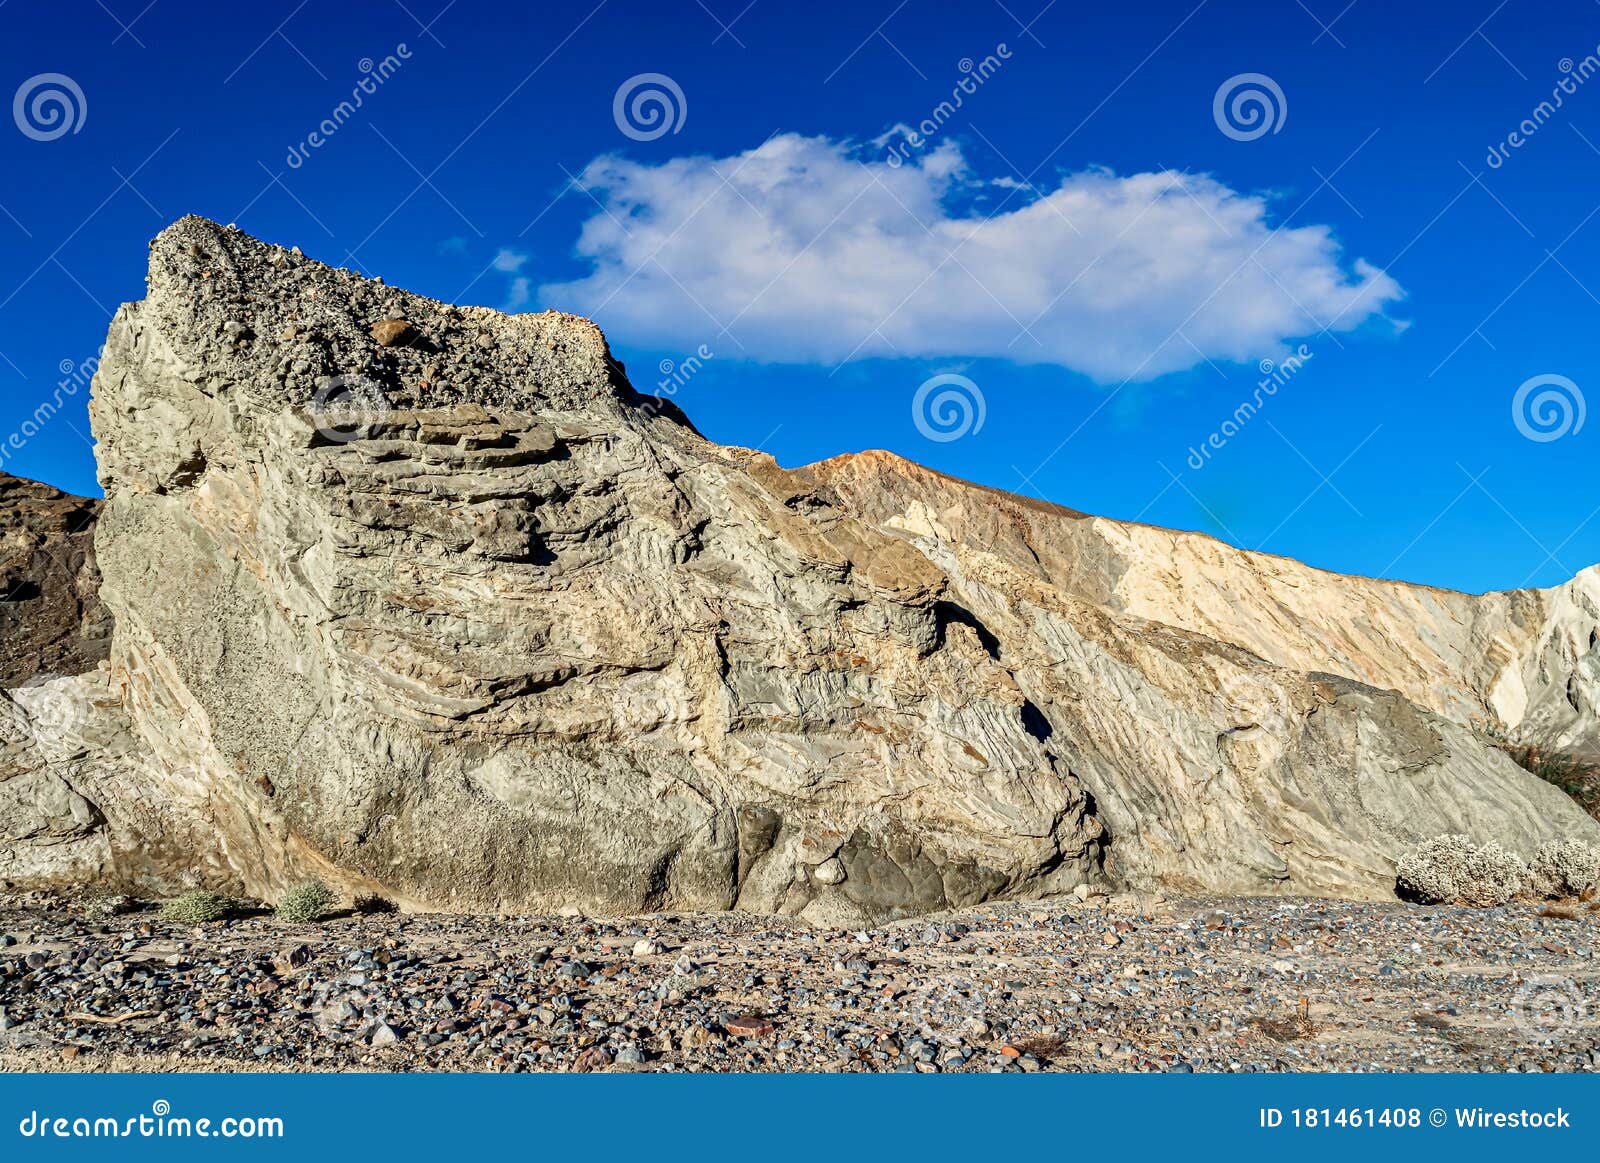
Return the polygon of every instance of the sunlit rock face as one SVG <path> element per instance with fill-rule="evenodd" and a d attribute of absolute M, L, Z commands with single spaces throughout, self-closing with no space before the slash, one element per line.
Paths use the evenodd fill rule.
<path fill-rule="evenodd" d="M 200 882 L 269 898 L 308 873 L 417 908 L 608 913 L 735 908 L 792 913 L 832 923 L 869 922 L 995 898 L 1055 895 L 1087 881 L 1217 891 L 1389 895 L 1398 852 L 1419 838 L 1455 831 L 1527 852 L 1554 836 L 1600 841 L 1600 829 L 1557 790 L 1520 771 L 1487 737 L 1526 729 L 1594 740 L 1596 585 L 1593 573 L 1560 591 L 1475 598 L 1329 575 L 1190 536 L 1094 520 L 938 476 L 878 453 L 785 472 L 764 455 L 705 442 L 672 406 L 635 394 L 593 323 L 560 312 L 511 316 L 431 302 L 190 217 L 152 244 L 148 298 L 118 312 L 95 386 L 93 419 L 107 501 L 95 536 L 115 631 L 109 670 L 61 681 L 72 727 L 51 740 L 16 702 L 0 764 L 0 876 L 27 882 L 96 877 L 155 887 Z"/>
<path fill-rule="evenodd" d="M 939 565 L 964 603 L 1031 664 L 1014 661 L 1020 681 L 1052 722 L 1071 730 L 1072 710 L 1094 712 L 1073 763 L 1115 839 L 1107 866 L 1129 879 L 1234 889 L 1245 882 L 1217 875 L 1242 849 L 1225 838 L 1242 828 L 1282 858 L 1285 888 L 1345 895 L 1389 891 L 1398 839 L 1458 830 L 1529 854 L 1542 833 L 1593 837 L 1593 824 L 1562 795 L 1508 763 L 1498 744 L 1530 743 L 1583 757 L 1600 754 L 1600 566 L 1557 588 L 1476 595 L 1328 573 L 1285 558 L 1237 550 L 1204 535 L 1108 520 L 952 479 L 883 452 L 834 458 L 797 472 L 823 495 L 877 528 L 903 536 Z M 1155 681 L 1196 715 L 1193 739 L 1146 720 L 1107 770 L 1088 758 L 1131 732 L 1152 704 L 1117 687 L 1082 695 L 1097 667 L 1039 649 L 1061 625 L 1042 611 L 1092 607 L 1106 624 L 1146 628 L 1135 648 L 1166 657 L 1182 641 L 1186 681 L 1155 679 L 1160 665 L 1139 662 L 1143 682 Z M 1092 623 L 1079 614 L 1068 618 L 1079 633 Z"/>

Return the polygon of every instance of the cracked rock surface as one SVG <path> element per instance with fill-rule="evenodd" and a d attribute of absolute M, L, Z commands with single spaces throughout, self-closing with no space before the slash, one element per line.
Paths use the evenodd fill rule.
<path fill-rule="evenodd" d="M 95 538 L 115 632 L 108 669 L 12 695 L 0 767 L 0 875 L 24 885 L 95 879 L 157 892 L 197 883 L 270 901 L 307 874 L 418 909 L 624 914 L 737 908 L 850 926 L 1004 898 L 1048 898 L 1090 881 L 1195 892 L 1390 896 L 1396 855 L 1418 839 L 1454 831 L 1528 855 L 1547 838 L 1600 839 L 1600 825 L 1496 749 L 1487 733 L 1529 731 L 1592 744 L 1600 662 L 1595 571 L 1560 590 L 1475 598 L 1332 575 L 1185 535 L 1097 521 L 938 476 L 878 453 L 787 472 L 763 454 L 706 442 L 670 404 L 635 394 L 593 323 L 557 312 L 517 315 L 443 305 L 188 217 L 152 243 L 148 296 L 115 317 L 91 404 L 106 501 Z"/>

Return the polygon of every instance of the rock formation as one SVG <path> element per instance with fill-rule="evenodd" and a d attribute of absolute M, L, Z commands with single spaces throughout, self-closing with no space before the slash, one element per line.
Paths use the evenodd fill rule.
<path fill-rule="evenodd" d="M 1557 588 L 1471 595 L 1417 585 L 1332 575 L 1287 558 L 1237 550 L 1205 535 L 1108 520 L 956 480 L 883 452 L 835 458 L 803 470 L 871 523 L 959 555 L 1000 557 L 1031 576 L 1092 603 L 1237 645 L 1282 668 L 1339 673 L 1372 686 L 1397 689 L 1407 699 L 1456 721 L 1560 750 L 1600 757 L 1600 565 Z"/>
<path fill-rule="evenodd" d="M 93 419 L 107 500 L 97 533 L 105 602 L 117 620 L 109 668 L 15 692 L 0 768 L 0 876 L 31 883 L 90 876 L 151 890 L 196 882 L 270 898 L 308 872 L 420 908 L 610 911 L 746 908 L 852 923 L 1002 897 L 1044 897 L 1092 880 L 1186 890 L 1389 896 L 1400 851 L 1446 831 L 1529 855 L 1547 839 L 1600 840 L 1600 825 L 1498 751 L 1489 734 L 1594 743 L 1600 584 L 1593 570 L 1562 590 L 1473 597 L 1332 575 L 1187 535 L 1098 520 L 948 479 L 880 453 L 785 472 L 763 454 L 707 443 L 671 405 L 634 393 L 592 322 L 555 312 L 511 316 L 438 304 L 189 217 L 152 244 L 148 298 L 117 313 L 94 387 Z"/>
<path fill-rule="evenodd" d="M 100 507 L 97 501 L 71 496 L 51 487 L 0 473 L 0 687 L 15 687 L 44 674 L 79 674 L 106 657 L 110 640 L 110 624 L 98 597 L 98 579 L 93 546 L 93 526 Z"/>

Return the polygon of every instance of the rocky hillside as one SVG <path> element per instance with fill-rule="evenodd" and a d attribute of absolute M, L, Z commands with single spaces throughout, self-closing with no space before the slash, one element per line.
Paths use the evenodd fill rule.
<path fill-rule="evenodd" d="M 764 455 L 705 442 L 674 410 L 634 393 L 592 322 L 559 313 L 508 315 L 428 301 L 190 217 L 152 244 L 148 298 L 117 313 L 94 389 L 93 418 L 107 499 L 96 540 L 116 630 L 109 670 L 16 691 L 0 771 L 0 875 L 25 884 L 91 878 L 156 889 L 197 882 L 269 898 L 309 872 L 419 908 L 616 913 L 741 908 L 851 924 L 991 899 L 1048 897 L 1090 882 L 1234 893 L 1392 894 L 1395 856 L 1420 838 L 1456 831 L 1524 853 L 1557 836 L 1600 841 L 1600 828 L 1560 793 L 1514 766 L 1488 737 L 1538 729 L 1570 741 L 1594 739 L 1596 584 L 1593 572 L 1561 591 L 1475 598 L 1329 575 L 1185 535 L 1099 521 L 942 478 L 878 454 L 786 472 Z"/>

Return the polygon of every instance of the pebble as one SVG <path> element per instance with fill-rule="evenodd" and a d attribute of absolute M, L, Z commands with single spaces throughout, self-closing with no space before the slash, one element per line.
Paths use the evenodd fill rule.
<path fill-rule="evenodd" d="M 611 921 L 578 917 L 350 916 L 295 930 L 295 945 L 270 916 L 193 929 L 173 926 L 146 911 L 85 923 L 68 906 L 0 904 L 0 929 L 19 936 L 0 945 L 0 1031 L 23 1068 L 48 1069 L 66 1045 L 103 1062 L 220 1070 L 256 1062 L 272 1068 L 532 1071 L 609 1069 L 964 1073 L 993 1071 L 1594 1070 L 1600 1054 L 1578 1026 L 1526 1039 L 1507 1015 L 1520 985 L 1542 975 L 1591 983 L 1593 943 L 1580 923 L 1540 919 L 1533 909 L 1470 910 L 1322 901 L 1121 898 L 1091 905 L 1070 896 L 1059 901 L 999 904 L 857 932 L 814 927 L 792 918 L 721 914 Z M 131 1020 L 90 1024 L 67 1016 L 83 1012 Z"/>
<path fill-rule="evenodd" d="M 823 862 L 814 869 L 813 876 L 816 881 L 821 884 L 831 886 L 842 883 L 846 878 L 846 872 L 843 863 L 835 856 Z"/>
<path fill-rule="evenodd" d="M 774 1023 L 764 1018 L 752 1015 L 747 1015 L 729 1019 L 723 1023 L 725 1030 L 731 1035 L 742 1037 L 761 1037 L 772 1034 L 775 1030 Z"/>
<path fill-rule="evenodd" d="M 390 318 L 378 321 L 370 329 L 371 336 L 380 346 L 389 347 L 408 339 L 413 335 L 414 328 L 411 323 L 403 319 Z"/>

